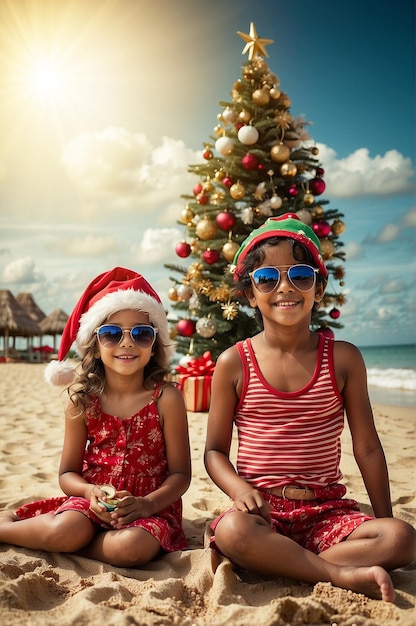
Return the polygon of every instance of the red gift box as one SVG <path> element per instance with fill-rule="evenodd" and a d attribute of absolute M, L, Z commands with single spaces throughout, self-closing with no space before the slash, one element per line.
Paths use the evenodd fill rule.
<path fill-rule="evenodd" d="M 208 410 L 210 405 L 212 375 L 216 364 L 212 361 L 210 352 L 206 352 L 200 357 L 191 359 L 186 366 L 180 365 L 176 367 L 178 381 L 182 386 L 187 410 L 195 412 Z"/>

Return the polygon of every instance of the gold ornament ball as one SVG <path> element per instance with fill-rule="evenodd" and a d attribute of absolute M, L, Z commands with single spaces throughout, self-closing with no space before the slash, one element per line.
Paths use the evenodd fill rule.
<path fill-rule="evenodd" d="M 329 259 L 333 256 L 334 252 L 334 246 L 332 242 L 328 239 L 326 238 L 320 240 L 321 247 L 322 253 L 324 260 L 328 260 Z"/>
<path fill-rule="evenodd" d="M 315 199 L 314 195 L 309 192 L 306 192 L 303 197 L 303 201 L 305 205 L 309 206 L 313 204 L 315 200 Z"/>
<path fill-rule="evenodd" d="M 225 175 L 225 174 L 224 170 L 220 169 L 221 170 L 217 170 L 214 175 L 214 178 L 216 182 L 220 182 L 224 179 Z"/>
<path fill-rule="evenodd" d="M 228 241 L 223 247 L 222 249 L 222 253 L 225 259 L 230 263 L 233 261 L 235 255 L 239 248 L 239 245 L 235 242 L 232 241 Z"/>
<path fill-rule="evenodd" d="M 180 216 L 181 222 L 185 224 L 189 224 L 192 220 L 193 219 L 195 214 L 194 213 L 190 207 L 185 207 L 182 211 Z"/>
<path fill-rule="evenodd" d="M 201 337 L 206 338 L 210 338 L 214 336 L 217 331 L 217 326 L 214 320 L 207 317 L 204 317 L 199 319 L 196 323 L 196 331 Z"/>
<path fill-rule="evenodd" d="M 272 146 L 270 153 L 272 160 L 279 163 L 283 163 L 288 160 L 291 151 L 284 143 L 279 143 Z"/>
<path fill-rule="evenodd" d="M 241 122 L 248 123 L 251 119 L 251 113 L 248 111 L 243 109 L 239 114 L 239 118 Z"/>
<path fill-rule="evenodd" d="M 344 222 L 338 218 L 336 219 L 335 219 L 331 227 L 331 230 L 333 234 L 338 235 L 342 234 L 345 230 L 346 226 Z"/>
<path fill-rule="evenodd" d="M 282 176 L 289 177 L 293 177 L 296 175 L 297 171 L 297 167 L 292 161 L 288 161 L 284 163 L 283 163 L 280 169 Z"/>
<path fill-rule="evenodd" d="M 312 155 L 316 155 L 315 156 L 319 154 L 319 149 L 315 146 L 316 147 L 312 147 L 311 150 Z"/>
<path fill-rule="evenodd" d="M 213 189 L 213 185 L 210 179 L 207 179 L 203 184 L 203 190 L 206 192 L 211 192 Z"/>
<path fill-rule="evenodd" d="M 230 189 L 230 195 L 231 195 L 233 199 L 238 200 L 244 197 L 245 193 L 245 187 L 238 180 L 238 182 L 232 185 Z"/>
<path fill-rule="evenodd" d="M 205 217 L 200 220 L 196 226 L 196 232 L 199 238 L 203 240 L 208 240 L 214 238 L 217 233 L 218 228 L 215 221 Z"/>
<path fill-rule="evenodd" d="M 279 99 L 279 98 L 281 94 L 280 90 L 276 88 L 271 88 L 269 94 L 270 92 L 270 97 L 275 100 Z"/>
<path fill-rule="evenodd" d="M 254 103 L 260 106 L 264 106 L 268 104 L 270 102 L 270 98 L 269 91 L 265 89 L 257 89 L 253 92 L 252 97 L 252 99 Z"/>
<path fill-rule="evenodd" d="M 288 109 L 289 109 L 291 105 L 291 101 L 289 97 L 286 93 L 282 92 L 281 93 L 279 99 L 279 103 L 283 108 Z"/>
<path fill-rule="evenodd" d="M 324 210 L 320 205 L 316 205 L 312 210 L 311 213 L 312 217 L 314 220 L 318 220 L 322 218 L 324 215 Z"/>
<path fill-rule="evenodd" d="M 178 295 L 177 291 L 175 287 L 173 287 L 168 290 L 168 296 L 170 300 L 174 302 L 178 301 Z"/>

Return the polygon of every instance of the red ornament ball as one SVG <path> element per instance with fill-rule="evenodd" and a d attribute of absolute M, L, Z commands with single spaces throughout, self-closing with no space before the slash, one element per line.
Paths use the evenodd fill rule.
<path fill-rule="evenodd" d="M 217 250 L 213 250 L 208 248 L 208 249 L 204 251 L 202 255 L 203 259 L 206 263 L 210 265 L 216 263 L 219 259 L 220 255 L 218 251 Z"/>
<path fill-rule="evenodd" d="M 294 185 L 290 187 L 288 191 L 288 195 L 291 197 L 295 197 L 298 196 L 299 192 L 296 186 L 297 185 Z"/>
<path fill-rule="evenodd" d="M 191 248 L 190 244 L 184 241 L 181 241 L 176 245 L 175 250 L 176 253 L 179 257 L 184 258 L 188 257 L 191 253 Z"/>
<path fill-rule="evenodd" d="M 242 165 L 244 169 L 248 170 L 252 170 L 257 168 L 259 163 L 258 159 L 255 155 L 251 154 L 246 154 L 242 159 Z"/>
<path fill-rule="evenodd" d="M 315 178 L 310 181 L 309 186 L 309 191 L 314 195 L 318 195 L 322 194 L 325 190 L 326 186 L 325 181 L 320 178 Z"/>
<path fill-rule="evenodd" d="M 320 167 L 317 167 L 315 171 L 316 171 L 316 176 L 318 177 L 322 177 L 325 173 L 325 172 L 324 168 Z"/>
<path fill-rule="evenodd" d="M 196 184 L 193 189 L 193 194 L 196 196 L 202 192 L 203 191 L 203 187 L 201 183 Z"/>
<path fill-rule="evenodd" d="M 220 229 L 224 231 L 228 231 L 232 230 L 236 223 L 237 219 L 235 215 L 231 212 L 225 211 L 218 214 L 215 219 L 217 224 Z"/>
<path fill-rule="evenodd" d="M 203 158 L 207 160 L 211 160 L 213 157 L 213 153 L 212 151 L 208 149 L 203 152 Z"/>
<path fill-rule="evenodd" d="M 183 319 L 178 321 L 176 326 L 178 334 L 184 337 L 191 337 L 195 332 L 196 324 L 193 320 L 187 319 Z"/>
<path fill-rule="evenodd" d="M 340 310 L 334 307 L 329 312 L 329 316 L 333 319 L 337 319 L 339 318 L 341 314 Z"/>
<path fill-rule="evenodd" d="M 233 182 L 231 178 L 227 176 L 226 176 L 221 180 L 222 184 L 229 188 L 233 185 Z"/>
<path fill-rule="evenodd" d="M 312 228 L 316 235 L 320 238 L 324 238 L 328 236 L 331 232 L 331 227 L 329 223 L 325 221 L 318 221 L 318 222 L 313 223 Z"/>
<path fill-rule="evenodd" d="M 202 205 L 204 205 L 208 204 L 209 200 L 208 196 L 202 193 L 197 197 L 197 202 Z"/>

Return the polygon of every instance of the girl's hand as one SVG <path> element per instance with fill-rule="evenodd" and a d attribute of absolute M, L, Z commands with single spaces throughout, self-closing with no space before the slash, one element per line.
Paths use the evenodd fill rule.
<path fill-rule="evenodd" d="M 106 508 L 99 500 L 107 500 L 107 495 L 97 484 L 91 489 L 89 498 L 90 500 L 90 510 L 101 520 L 109 524 L 111 523 L 111 514 Z"/>
<path fill-rule="evenodd" d="M 233 507 L 234 509 L 240 511 L 258 515 L 265 519 L 270 525 L 271 519 L 270 513 L 271 507 L 264 499 L 259 491 L 252 489 L 239 494 L 238 497 L 234 500 Z"/>
<path fill-rule="evenodd" d="M 144 497 L 135 497 L 130 493 L 126 491 L 121 491 L 116 493 L 116 496 L 119 500 L 117 508 L 115 511 L 111 512 L 111 525 L 117 529 L 140 518 L 150 518 L 154 513 L 154 508 L 151 502 Z"/>

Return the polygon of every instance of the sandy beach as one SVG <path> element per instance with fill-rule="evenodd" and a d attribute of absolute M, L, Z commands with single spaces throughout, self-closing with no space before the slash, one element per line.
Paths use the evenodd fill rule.
<path fill-rule="evenodd" d="M 184 496 L 184 526 L 190 550 L 166 555 L 141 570 L 116 568 L 81 557 L 21 549 L 0 544 L 0 599 L 1 621 L 9 626 L 26 625 L 36 626 L 55 625 L 122 626 L 126 625 L 243 626 L 258 624 L 262 626 L 308 625 L 357 626 L 410 626 L 415 624 L 416 581 L 414 564 L 391 574 L 397 593 L 395 604 L 389 604 L 322 583 L 313 586 L 284 579 L 270 579 L 234 572 L 230 563 L 203 546 L 207 523 L 228 505 L 228 500 L 211 482 L 202 464 L 207 413 L 188 413 L 189 419 L 193 472 L 192 486 Z M 57 473 L 63 436 L 65 395 L 61 396 L 61 390 L 49 388 L 43 379 L 44 364 L 0 364 L 0 509 L 14 509 L 25 502 L 61 494 L 57 479 Z M 412 408 L 373 405 L 375 417 L 389 465 L 394 515 L 416 526 L 415 453 L 415 417 Z M 365 490 L 353 458 L 347 428 L 344 432 L 342 468 L 350 496 L 358 500 L 364 510 L 370 510 Z"/>

